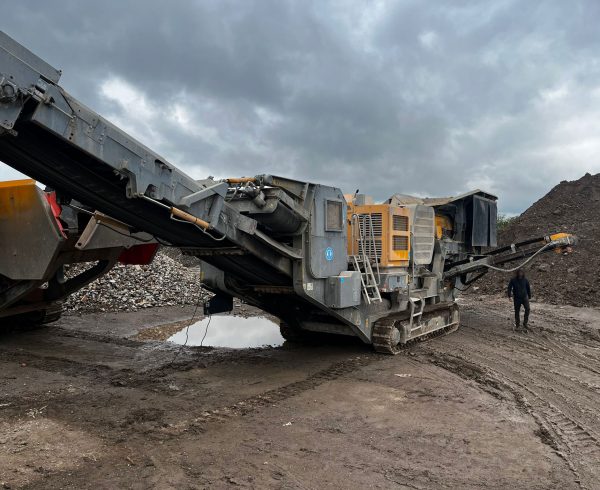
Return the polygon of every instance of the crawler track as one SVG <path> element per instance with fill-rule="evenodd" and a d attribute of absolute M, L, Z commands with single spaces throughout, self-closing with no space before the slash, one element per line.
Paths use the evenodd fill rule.
<path fill-rule="evenodd" d="M 437 337 L 447 335 L 458 330 L 460 326 L 456 325 L 452 325 L 438 330 L 429 334 L 411 340 L 405 344 L 394 344 L 394 323 L 396 322 L 391 321 L 391 324 L 379 324 L 375 326 L 373 336 L 373 346 L 376 352 L 392 355 L 398 354 L 407 348 L 417 343 L 422 342 Z"/>
<path fill-rule="evenodd" d="M 408 319 L 393 317 L 380 319 L 374 326 L 372 339 L 374 348 L 376 352 L 392 355 L 398 354 L 407 348 L 417 343 L 433 338 L 449 334 L 458 330 L 460 324 L 453 324 L 418 337 L 412 339 L 405 343 L 399 343 L 400 337 L 399 332 L 396 326 L 398 322 L 408 321 Z M 437 312 L 435 309 L 428 314 L 433 315 Z M 449 309 L 456 308 L 456 305 L 451 305 Z"/>

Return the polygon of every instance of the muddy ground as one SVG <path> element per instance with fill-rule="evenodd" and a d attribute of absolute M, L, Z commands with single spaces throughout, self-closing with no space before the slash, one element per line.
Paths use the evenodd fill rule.
<path fill-rule="evenodd" d="M 67 317 L 46 330 L 0 336 L 0 482 L 5 488 L 184 489 L 244 487 L 251 488 L 540 488 L 600 488 L 600 314 L 599 310 L 533 304 L 533 332 L 527 335 L 511 331 L 509 303 L 497 299 L 469 300 L 463 307 L 463 326 L 458 332 L 411 347 L 396 358 L 373 354 L 368 347 L 354 341 L 317 346 L 284 345 L 278 348 L 242 350 L 185 348 L 150 339 L 144 328 L 187 320 L 192 309 L 165 308 L 126 313 Z"/>

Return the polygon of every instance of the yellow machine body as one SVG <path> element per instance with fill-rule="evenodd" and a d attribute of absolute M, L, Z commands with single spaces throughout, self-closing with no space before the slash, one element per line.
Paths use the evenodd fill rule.
<path fill-rule="evenodd" d="M 370 215 L 374 238 L 375 250 L 367 250 L 367 254 L 372 260 L 378 258 L 379 267 L 408 267 L 411 247 L 410 228 L 410 211 L 406 208 L 384 204 L 372 204 L 358 205 L 348 202 L 347 212 L 348 240 L 348 255 L 354 255 L 359 253 L 360 242 L 358 234 L 358 226 L 352 226 L 352 221 L 361 216 Z M 361 228 L 361 232 L 369 234 L 371 227 L 367 226 L 365 230 Z"/>
<path fill-rule="evenodd" d="M 13 280 L 41 280 L 46 277 L 64 239 L 52 210 L 44 192 L 37 186 L 34 180 L 25 179 L 12 181 L 0 182 L 0 250 L 4 251 L 0 259 L 0 274 Z"/>
<path fill-rule="evenodd" d="M 444 215 L 436 214 L 435 218 L 436 228 L 436 238 L 441 239 L 445 236 L 451 236 L 453 229 L 453 224 L 451 220 L 448 216 Z"/>

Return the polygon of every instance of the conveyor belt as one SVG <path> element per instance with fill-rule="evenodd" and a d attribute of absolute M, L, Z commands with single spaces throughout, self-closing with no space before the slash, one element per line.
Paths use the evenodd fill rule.
<path fill-rule="evenodd" d="M 141 199 L 128 199 L 125 194 L 125 181 L 121 180 L 105 165 L 61 139 L 30 122 L 23 122 L 16 125 L 17 137 L 9 136 L 0 137 L 0 160 L 29 176 L 89 206 L 141 230 L 145 231 L 176 246 L 187 247 L 232 247 L 230 241 L 215 242 L 191 225 L 174 221 L 161 208 Z M 248 255 L 204 258 L 220 269 L 231 272 L 241 280 L 254 284 L 289 284 L 289 279 L 255 257 Z"/>
<path fill-rule="evenodd" d="M 26 122 L 17 126 L 18 137 L 0 137 L 0 160 L 29 176 L 63 193 L 134 227 L 152 234 L 177 246 L 214 246 L 215 242 L 192 226 L 171 220 L 168 213 L 146 201 L 139 199 L 127 199 L 125 192 L 125 181 L 121 180 L 105 165 L 34 124 Z M 232 246 L 226 240 L 221 246 Z"/>
<path fill-rule="evenodd" d="M 0 31 L 0 160 L 31 177 L 63 194 L 174 246 L 205 249 L 203 259 L 244 283 L 289 286 L 291 281 L 291 258 L 299 258 L 284 245 L 257 231 L 257 223 L 223 201 L 227 185 L 210 179 L 199 182 L 169 163 L 159 155 L 72 97 L 59 86 L 60 72 Z M 191 223 L 172 219 L 175 210 L 209 226 L 214 233 L 207 234 Z M 226 257 L 213 253 L 221 248 L 238 249 L 240 254 Z"/>

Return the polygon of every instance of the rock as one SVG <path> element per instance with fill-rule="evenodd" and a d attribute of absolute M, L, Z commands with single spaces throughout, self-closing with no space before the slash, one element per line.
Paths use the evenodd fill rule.
<path fill-rule="evenodd" d="M 65 311 L 79 313 L 131 311 L 152 307 L 196 305 L 209 297 L 210 293 L 201 288 L 199 261 L 193 257 L 186 257 L 184 262 L 177 259 L 182 254 L 162 248 L 151 264 L 145 266 L 135 265 L 126 266 L 118 264 L 108 273 L 72 295 L 65 301 Z M 86 264 L 70 265 L 65 273 L 69 278 L 92 266 Z"/>

